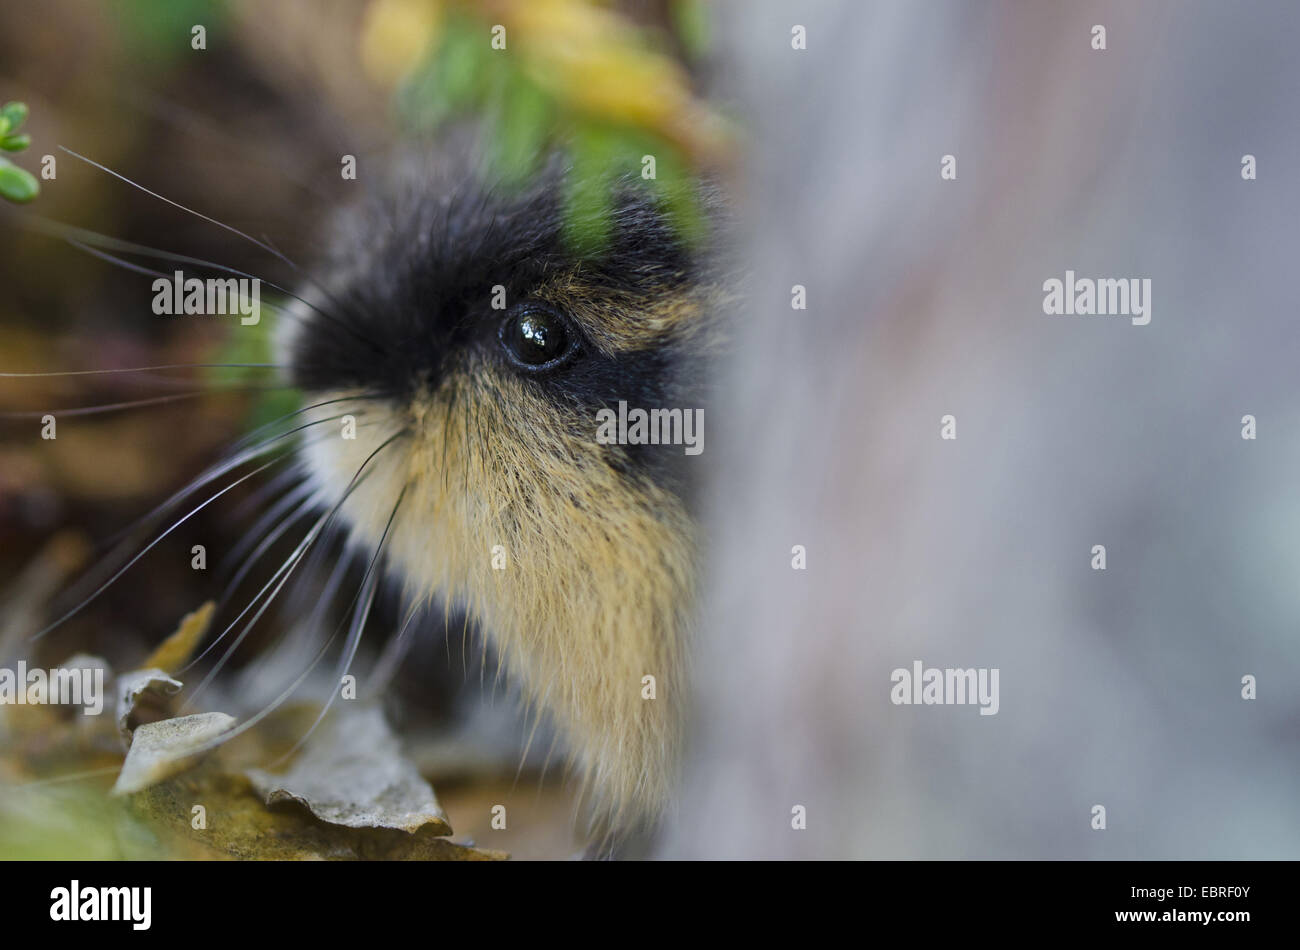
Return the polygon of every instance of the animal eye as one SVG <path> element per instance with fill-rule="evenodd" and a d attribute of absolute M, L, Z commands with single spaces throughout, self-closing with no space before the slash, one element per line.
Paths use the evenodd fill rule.
<path fill-rule="evenodd" d="M 548 310 L 537 307 L 529 307 L 507 318 L 500 329 L 500 340 L 510 359 L 522 368 L 530 370 L 548 369 L 558 365 L 566 359 L 572 351 L 571 338 L 568 328 L 561 318 Z"/>

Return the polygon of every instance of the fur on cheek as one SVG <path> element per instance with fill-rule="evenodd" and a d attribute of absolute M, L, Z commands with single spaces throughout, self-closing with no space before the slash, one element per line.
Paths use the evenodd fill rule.
<path fill-rule="evenodd" d="M 351 440 L 330 439 L 313 451 L 312 467 L 331 473 L 327 479 L 336 499 L 363 461 L 391 434 L 407 429 L 343 507 L 357 541 L 375 546 L 400 495 L 403 501 L 388 542 L 388 559 L 412 600 L 439 597 L 464 605 L 493 642 L 533 708 L 553 717 L 564 735 L 570 757 L 586 780 L 596 828 L 615 831 L 652 822 L 666 806 L 674 778 L 684 698 L 683 658 L 694 591 L 694 528 L 679 499 L 646 479 L 615 469 L 595 437 L 596 419 L 549 401 L 533 381 L 481 369 L 448 380 L 434 393 L 421 393 L 406 409 L 369 410 L 375 418 Z"/>

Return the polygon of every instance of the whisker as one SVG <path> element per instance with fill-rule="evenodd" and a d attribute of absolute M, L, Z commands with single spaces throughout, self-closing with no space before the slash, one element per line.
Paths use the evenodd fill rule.
<path fill-rule="evenodd" d="M 111 563 L 125 557 L 131 548 L 128 542 L 135 532 L 156 520 L 195 492 L 227 473 L 262 456 L 275 449 L 276 444 L 308 428 L 342 418 L 341 414 L 302 424 L 231 456 L 205 470 L 163 502 L 108 540 L 107 545 L 113 548 L 100 559 L 100 563 L 108 562 L 110 566 L 101 572 L 94 568 L 87 574 L 87 578 L 74 584 L 69 597 L 80 596 L 77 592 L 98 582 L 93 579 L 96 573 L 107 573 L 113 570 Z M 256 429 L 255 434 L 301 413 L 340 400 L 328 400 L 299 410 Z M 287 455 L 274 460 L 278 462 L 291 457 Z M 237 442 L 230 451 L 240 449 Z"/>
<path fill-rule="evenodd" d="M 243 532 L 238 542 L 223 556 L 220 577 L 230 577 L 230 567 L 244 562 L 244 555 L 292 506 L 314 491 L 300 465 L 287 470 L 276 477 L 276 486 L 267 485 L 266 489 L 275 489 L 265 493 L 267 497 L 276 493 L 276 499 L 261 515 L 251 528 Z M 244 519 L 237 516 L 238 512 L 232 512 L 231 521 L 240 524 Z M 299 480 L 286 490 L 283 483 L 295 479 Z M 248 508 L 247 501 L 239 507 Z M 257 505 L 261 504 L 262 499 L 257 499 Z"/>
<path fill-rule="evenodd" d="M 101 249 L 105 247 L 159 259 L 191 264 L 258 281 L 313 310 L 323 318 L 333 323 L 379 353 L 384 349 L 360 332 L 357 328 L 296 293 L 274 282 L 235 268 L 199 258 L 158 249 L 33 215 L 25 215 L 20 220 L 20 226 L 62 239 L 72 246 L 98 259 L 138 274 L 171 280 L 173 275 L 135 263 Z M 272 300 L 261 301 L 276 312 L 304 322 L 304 318 L 287 307 Z M 256 366 L 286 368 L 278 364 L 246 364 L 250 367 Z M 191 364 L 197 366 L 208 364 Z"/>
<path fill-rule="evenodd" d="M 195 750 L 195 754 L 202 754 L 213 750 L 241 735 L 254 727 L 278 708 L 302 685 L 325 656 L 342 628 L 341 622 L 322 646 L 306 669 L 275 699 L 258 712 L 229 731 L 204 744 Z M 409 434 L 404 430 L 397 433 L 377 449 L 376 453 L 385 447 L 399 436 Z M 361 593 L 360 589 L 348 609 L 355 604 Z M 373 453 L 363 464 L 362 469 L 374 457 Z M 358 478 L 362 473 L 360 468 L 354 478 Z M 290 754 L 298 748 L 296 745 Z"/>
<path fill-rule="evenodd" d="M 252 568 L 283 533 L 320 502 L 314 496 L 316 489 L 311 483 L 304 482 L 277 501 L 241 539 L 223 560 L 223 564 L 240 563 L 239 567 L 227 585 L 218 601 L 218 606 L 225 604 Z M 244 554 L 288 508 L 298 501 L 303 501 L 298 511 L 283 521 L 266 536 L 247 559 Z M 285 474 L 301 474 L 296 471 Z M 320 444 L 321 439 L 311 444 Z"/>
<path fill-rule="evenodd" d="M 39 419 L 48 414 L 67 417 L 76 417 L 100 414 L 130 409 L 169 404 L 219 393 L 232 392 L 260 392 L 289 390 L 297 388 L 289 385 L 282 386 L 251 386 L 219 387 L 211 389 L 166 395 L 137 400 L 72 408 L 24 411 L 0 411 L 0 419 Z"/>
<path fill-rule="evenodd" d="M 289 438 L 306 428 L 343 418 L 339 415 L 306 423 L 279 435 L 269 438 L 237 455 L 233 455 L 211 466 L 159 505 L 108 540 L 105 544 L 110 546 L 162 515 L 191 494 L 222 475 L 269 452 L 277 443 Z M 228 450 L 233 453 L 244 447 L 244 443 L 267 429 L 302 413 L 340 400 L 330 400 L 302 408 L 264 425 L 230 446 Z"/>
<path fill-rule="evenodd" d="M 291 291 L 267 279 L 218 262 L 153 247 L 51 219 L 31 215 L 25 222 L 29 229 L 61 239 L 87 250 L 91 244 L 102 250 L 113 250 L 125 253 L 132 253 L 156 259 L 196 265 L 251 279 L 255 279 L 310 306 L 309 302 L 296 297 Z M 171 277 L 172 275 L 156 272 L 157 276 Z"/>
<path fill-rule="evenodd" d="M 264 454 L 265 451 L 246 453 L 243 457 L 232 459 L 218 468 L 212 468 L 199 476 L 165 502 L 138 519 L 131 525 L 112 536 L 103 546 L 108 549 L 92 567 L 65 592 L 58 599 L 65 601 L 79 599 L 85 590 L 95 587 L 103 577 L 111 573 L 115 569 L 114 565 L 127 557 L 132 549 L 131 540 L 137 531 L 152 523 L 185 498 L 222 475 Z M 277 457 L 271 464 L 282 461 Z"/>
<path fill-rule="evenodd" d="M 373 697 L 382 696 L 387 690 L 414 640 L 407 635 L 415 618 L 419 612 L 420 603 L 417 599 L 412 604 L 398 632 L 387 644 L 371 672 L 367 693 Z"/>
<path fill-rule="evenodd" d="M 177 363 L 151 366 L 92 370 L 64 371 L 32 373 L 16 373 L 0 372 L 0 378 L 47 378 L 125 374 L 182 369 L 209 368 L 256 368 L 285 369 L 284 364 L 266 363 Z"/>
<path fill-rule="evenodd" d="M 354 551 L 344 545 L 337 553 L 324 585 L 298 584 L 288 591 L 287 615 L 294 617 L 306 614 L 306 620 L 292 623 L 276 638 L 273 656 L 269 656 L 263 663 L 273 669 L 285 665 L 280 661 L 296 662 L 296 658 L 305 653 L 310 655 L 319 639 L 320 620 L 334 602 L 354 559 Z M 319 578 L 321 563 L 330 550 L 334 538 L 328 532 L 342 532 L 338 525 L 329 525 L 306 560 L 304 571 L 314 578 Z M 310 609 L 304 604 L 307 600 L 311 601 Z"/>
<path fill-rule="evenodd" d="M 228 602 L 230 598 L 253 567 L 279 538 L 313 509 L 317 506 L 316 498 L 311 497 L 312 489 L 308 485 L 305 496 L 289 496 L 290 501 L 300 501 L 297 510 L 287 517 L 281 519 L 277 525 L 264 537 L 250 556 L 243 560 L 240 566 L 223 591 L 218 601 L 218 608 Z"/>
<path fill-rule="evenodd" d="M 217 647 L 242 619 L 263 597 L 274 584 L 274 589 L 213 667 L 186 700 L 185 709 L 191 708 L 193 703 L 219 673 L 253 628 L 270 607 L 279 593 L 334 512 L 334 510 L 320 518 L 286 561 L 219 636 L 178 673 L 187 671 L 202 660 Z"/>
<path fill-rule="evenodd" d="M 262 425 L 234 443 L 231 447 L 232 451 L 240 448 L 269 429 L 281 423 L 310 411 L 327 406 L 354 400 L 362 401 L 377 400 L 388 398 L 387 394 L 373 391 L 359 394 L 338 397 L 318 402 L 300 408 Z M 348 413 L 343 413 L 320 421 L 330 421 L 340 419 Z M 318 424 L 314 422 L 308 425 Z"/>
<path fill-rule="evenodd" d="M 194 750 L 194 754 L 201 755 L 216 749 L 253 728 L 283 704 L 306 680 L 324 657 L 338 634 L 337 629 L 319 650 L 315 657 L 303 672 L 279 696 L 257 713 L 230 730 Z"/>
<path fill-rule="evenodd" d="M 170 205 L 226 230 L 248 241 L 271 254 L 289 267 L 296 273 L 300 273 L 300 268 L 285 255 L 272 246 L 234 227 L 179 203 L 151 190 L 99 163 L 59 144 L 58 148 L 78 159 L 109 174 L 147 194 Z M 383 348 L 346 324 L 360 339 L 365 341 L 378 352 L 383 353 Z M 336 307 L 338 302 L 328 290 L 317 281 L 311 281 Z"/>
<path fill-rule="evenodd" d="M 65 238 L 68 244 L 92 256 L 133 272 L 148 276 L 163 277 L 165 278 L 169 276 L 159 271 L 139 265 L 90 246 L 86 244 L 69 238 Z"/>
<path fill-rule="evenodd" d="M 343 505 L 366 475 L 366 470 L 372 460 L 384 449 L 406 433 L 403 429 L 387 439 L 369 455 L 359 468 L 340 498 L 328 512 L 321 517 L 285 563 L 223 632 L 183 669 L 191 668 L 209 654 L 226 636 L 241 619 L 279 578 L 279 582 L 258 611 L 187 700 L 186 707 L 190 706 L 199 693 L 210 683 L 272 603 L 321 532 L 335 517 Z"/>
<path fill-rule="evenodd" d="M 297 618 L 307 614 L 309 625 L 319 610 L 327 609 L 328 604 L 322 606 L 321 601 L 325 595 L 319 585 L 302 584 L 294 587 L 288 594 L 286 605 L 286 615 Z M 304 572 L 318 579 L 322 572 L 320 564 L 329 553 L 336 535 L 346 533 L 346 529 L 338 524 L 332 524 L 327 527 L 321 539 L 315 546 L 304 568 Z M 335 565 L 341 560 L 346 561 L 346 548 L 335 552 Z M 305 624 L 301 622 L 296 622 L 290 625 L 295 629 L 301 629 Z"/>
<path fill-rule="evenodd" d="M 232 509 L 229 520 L 233 523 L 241 523 L 271 498 L 278 498 L 289 483 L 302 480 L 307 476 L 301 467 L 293 467 L 275 476 L 255 490 L 251 494 Z"/>
<path fill-rule="evenodd" d="M 200 511 L 241 483 L 270 467 L 275 462 L 269 462 L 250 472 L 216 493 L 173 524 L 165 531 L 151 542 L 91 595 L 58 619 L 31 637 L 33 641 L 42 637 L 78 613 L 101 594 L 154 547 L 175 530 Z"/>
<path fill-rule="evenodd" d="M 353 329 L 294 293 L 274 283 L 233 268 L 177 254 L 136 246 L 140 248 L 136 253 L 157 258 L 192 263 L 266 283 L 275 290 L 301 302 L 318 313 L 324 319 L 331 320 L 361 339 L 366 340 Z M 68 237 L 63 238 L 68 244 L 98 259 L 138 274 L 171 280 L 174 275 L 152 268 L 146 267 Z M 304 318 L 287 307 L 267 299 L 262 304 L 305 324 Z M 127 244 L 105 236 L 96 235 L 102 243 Z"/>
<path fill-rule="evenodd" d="M 32 215 L 24 221 L 28 228 L 61 239 L 90 253 L 96 253 L 89 245 L 126 253 L 132 253 L 155 259 L 195 265 L 258 281 L 314 310 L 327 319 L 336 319 L 327 311 L 291 290 L 269 279 L 217 262 L 141 244 L 54 220 Z M 173 275 L 158 271 L 145 270 L 141 272 L 170 279 Z M 108 255 L 107 260 L 117 263 L 130 264 L 119 258 Z"/>
<path fill-rule="evenodd" d="M 338 693 L 342 679 L 347 675 L 355 658 L 365 626 L 371 611 L 380 576 L 375 568 L 384 551 L 390 530 L 407 491 L 405 487 L 401 491 L 387 522 L 362 582 L 363 606 L 354 615 L 354 621 L 344 648 L 329 697 L 312 725 L 298 742 L 286 753 L 277 760 L 277 764 L 293 756 L 307 741 L 329 712 Z"/>
<path fill-rule="evenodd" d="M 332 416 L 309 422 L 269 438 L 250 448 L 244 448 L 246 444 L 267 430 L 305 412 L 342 401 L 338 399 L 328 399 L 303 407 L 260 426 L 229 448 L 230 456 L 206 469 L 163 502 L 108 539 L 103 548 L 110 548 L 88 572 L 63 596 L 67 599 L 76 599 L 83 596 L 81 592 L 100 583 L 96 578 L 112 572 L 114 561 L 121 561 L 131 550 L 129 543 L 131 536 L 172 509 L 195 492 L 227 473 L 264 455 L 282 441 L 301 431 L 343 417 Z"/>
<path fill-rule="evenodd" d="M 336 673 L 332 681 L 333 685 L 328 698 L 313 723 L 295 745 L 276 762 L 282 762 L 292 757 L 309 739 L 331 709 L 343 679 L 351 669 L 364 629 L 369 618 L 377 590 L 380 576 L 374 569 L 377 560 L 373 558 L 362 581 L 360 603 L 352 616 L 352 623 Z M 387 530 L 384 535 L 376 549 L 376 559 L 383 551 Z"/>
<path fill-rule="evenodd" d="M 278 249 L 270 237 L 267 233 L 264 232 L 260 234 L 260 238 L 268 244 L 273 250 L 278 251 Z"/>
<path fill-rule="evenodd" d="M 267 251 L 295 271 L 300 270 L 290 259 L 273 248 L 240 230 L 177 202 L 147 188 L 119 173 L 89 158 L 59 144 L 59 149 L 96 168 L 163 202 L 226 230 Z"/>
<path fill-rule="evenodd" d="M 307 625 L 308 631 L 315 630 L 318 626 L 329 606 L 336 598 L 348 569 L 352 566 L 355 558 L 351 552 L 345 550 L 338 556 L 322 591 L 321 597 L 314 606 L 308 618 Z"/>

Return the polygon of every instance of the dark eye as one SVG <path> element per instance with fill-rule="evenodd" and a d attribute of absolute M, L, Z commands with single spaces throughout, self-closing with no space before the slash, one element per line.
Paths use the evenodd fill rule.
<path fill-rule="evenodd" d="M 573 350 L 571 334 L 564 320 L 549 310 L 531 305 L 508 317 L 501 327 L 499 338 L 509 357 L 516 365 L 528 370 L 550 369 L 564 362 Z"/>

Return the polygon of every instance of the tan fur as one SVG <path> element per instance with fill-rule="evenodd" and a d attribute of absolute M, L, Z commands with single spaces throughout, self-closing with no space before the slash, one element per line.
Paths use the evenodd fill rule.
<path fill-rule="evenodd" d="M 577 271 L 538 287 L 533 296 L 554 305 L 575 317 L 596 345 L 610 356 L 652 348 L 668 337 L 699 333 L 704 328 L 701 316 L 719 293 L 711 289 L 696 294 L 667 292 L 652 294 L 613 291 L 607 287 L 586 282 Z"/>
<path fill-rule="evenodd" d="M 655 817 L 667 802 L 680 735 L 683 655 L 695 574 L 693 527 L 679 500 L 646 480 L 621 474 L 609 466 L 595 438 L 596 419 L 547 401 L 529 381 L 483 364 L 443 383 L 436 392 L 420 394 L 406 409 L 380 409 L 372 402 L 357 404 L 366 414 L 354 440 L 327 439 L 307 450 L 326 495 L 337 499 L 368 455 L 393 433 L 407 432 L 383 452 L 342 511 L 359 541 L 375 546 L 402 491 L 406 492 L 388 544 L 389 558 L 400 568 L 411 599 L 439 596 L 466 607 L 495 644 L 531 702 L 550 713 L 567 737 L 570 752 L 594 792 L 599 826 L 621 828 Z M 503 545 L 509 561 L 504 571 L 492 567 L 493 545 Z M 657 699 L 642 699 L 642 677 L 655 676 Z"/>

